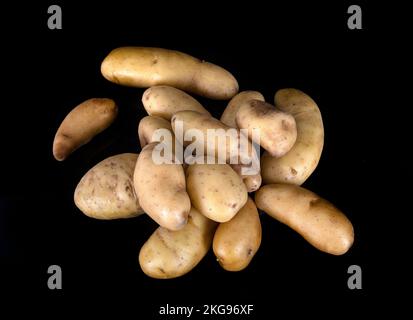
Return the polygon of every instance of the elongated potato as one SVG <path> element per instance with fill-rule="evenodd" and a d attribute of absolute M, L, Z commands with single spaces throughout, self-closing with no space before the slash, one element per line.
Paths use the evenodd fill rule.
<path fill-rule="evenodd" d="M 261 101 L 265 101 L 264 97 L 260 92 L 254 91 L 242 91 L 233 97 L 228 104 L 221 117 L 220 121 L 230 127 L 237 128 L 236 119 L 236 114 L 243 103 L 253 99 Z"/>
<path fill-rule="evenodd" d="M 161 117 L 169 121 L 171 120 L 173 114 L 179 111 L 190 110 L 209 115 L 211 114 L 194 98 L 183 91 L 169 86 L 155 86 L 147 89 L 142 96 L 142 102 L 146 110 L 149 115 Z"/>
<path fill-rule="evenodd" d="M 113 50 L 103 61 L 101 67 L 102 75 L 108 80 L 123 85 L 143 88 L 158 85 L 167 85 L 213 99 L 222 100 L 229 99 L 235 95 L 238 91 L 238 84 L 233 75 L 226 70 L 214 64 L 203 61 L 181 52 L 159 48 L 137 47 L 122 47 Z"/>
<path fill-rule="evenodd" d="M 227 163 L 242 164 L 249 165 L 253 159 L 258 159 L 255 149 L 249 140 L 241 134 L 238 129 L 229 127 L 213 117 L 193 111 L 186 110 L 175 113 L 171 120 L 173 130 L 178 141 L 185 146 L 191 145 L 201 153 L 203 149 L 204 154 L 222 160 Z M 195 135 L 195 139 L 190 143 L 184 137 L 189 136 L 193 133 L 197 133 L 201 136 Z M 257 168 L 257 172 L 259 168 L 259 163 L 257 163 Z"/>
<path fill-rule="evenodd" d="M 242 173 L 242 171 L 243 165 L 235 164 L 230 164 L 231 168 L 240 175 L 247 189 L 248 193 L 253 192 L 259 189 L 261 185 L 262 181 L 262 178 L 260 173 L 250 175 L 246 175 Z"/>
<path fill-rule="evenodd" d="M 75 107 L 65 118 L 58 129 L 53 142 L 53 154 L 56 160 L 61 161 L 65 159 L 73 152 L 77 149 L 91 140 L 95 136 L 110 126 L 117 116 L 118 108 L 113 100 L 104 98 L 93 98 L 88 100 L 87 100 Z"/>
<path fill-rule="evenodd" d="M 204 216 L 192 207 L 188 218 L 188 222 L 181 230 L 173 231 L 160 227 L 154 232 L 141 249 L 139 255 L 139 261 L 141 268 L 145 274 L 151 277 L 160 279 L 175 278 L 184 275 L 190 271 L 199 263 L 209 250 L 211 246 L 213 235 L 216 225 L 216 223 Z"/>
<path fill-rule="evenodd" d="M 264 211 L 274 218 L 292 228 L 301 235 L 311 244 L 319 250 L 335 255 L 341 255 L 347 252 L 352 245 L 354 240 L 354 233 L 352 224 L 344 214 L 330 203 L 312 192 L 296 185 L 282 184 L 271 184 L 260 188 L 255 195 L 255 201 L 258 208 Z"/>
<path fill-rule="evenodd" d="M 142 148 L 149 143 L 156 142 L 160 142 L 160 140 L 155 137 L 154 134 L 158 129 L 165 129 L 171 131 L 171 137 L 174 137 L 172 129 L 170 122 L 160 117 L 154 116 L 146 116 L 140 120 L 138 128 L 138 133 L 140 144 Z"/>
<path fill-rule="evenodd" d="M 306 94 L 296 89 L 283 89 L 276 92 L 275 97 L 275 103 L 278 108 L 293 115 L 295 119 L 297 127 L 297 138 L 295 144 L 288 153 L 279 158 L 272 157 L 265 152 L 261 160 L 262 175 L 265 183 L 286 183 L 299 185 L 303 184 L 316 168 L 320 159 L 324 142 L 324 132 L 323 123 L 320 111 L 316 103 Z"/>
<path fill-rule="evenodd" d="M 74 195 L 74 200 L 77 207 L 87 216 L 98 219 L 109 219 L 128 218 L 140 215 L 143 211 L 140 205 L 133 186 L 133 176 L 138 154 L 128 153 L 124 153 L 107 158 L 96 165 L 85 174 L 77 186 Z"/>
<path fill-rule="evenodd" d="M 239 129 L 248 129 L 248 137 L 254 142 L 259 144 L 273 156 L 278 157 L 282 156 L 290 150 L 294 144 L 296 139 L 297 133 L 295 121 L 293 116 L 287 113 L 278 110 L 273 106 L 265 102 L 257 100 L 250 100 L 245 102 L 240 106 L 236 116 L 236 122 Z M 252 133 L 256 129 L 259 136 L 257 137 Z"/>
<path fill-rule="evenodd" d="M 219 225 L 215 233 L 213 241 L 213 250 L 220 264 L 225 270 L 232 271 L 239 271 L 247 267 L 258 250 L 261 243 L 262 232 L 260 220 L 258 212 L 254 202 L 249 197 L 247 202 L 241 210 L 236 214 L 234 218 L 229 221 Z"/>
<path fill-rule="evenodd" d="M 186 191 L 186 184 L 184 171 L 182 165 L 178 164 L 165 164 L 167 163 L 156 164 L 153 157 L 153 150 L 159 143 L 152 143 L 145 146 L 142 150 L 138 158 L 134 173 L 134 185 L 137 196 L 140 200 L 140 204 L 144 211 L 162 227 L 172 230 L 182 229 L 187 222 L 187 218 L 191 207 L 190 199 Z"/>
<path fill-rule="evenodd" d="M 240 177 L 228 164 L 208 164 L 193 164 L 189 166 L 186 171 L 187 183 L 187 189 L 193 206 L 204 215 L 212 220 L 219 222 L 226 222 L 233 218 L 238 211 L 244 206 L 248 198 L 247 190 Z"/>

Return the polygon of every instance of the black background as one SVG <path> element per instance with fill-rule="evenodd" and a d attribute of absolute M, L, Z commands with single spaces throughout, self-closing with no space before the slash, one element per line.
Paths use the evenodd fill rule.
<path fill-rule="evenodd" d="M 370 206 L 380 195 L 371 191 L 376 182 L 375 148 L 372 142 L 374 115 L 380 106 L 368 100 L 377 90 L 374 84 L 377 73 L 375 58 L 380 51 L 382 31 L 376 14 L 379 8 L 363 5 L 363 30 L 348 30 L 347 25 L 347 4 L 243 4 L 229 4 L 206 2 L 178 4 L 148 3 L 130 4 L 117 1 L 110 4 L 92 4 L 61 2 L 26 5 L 3 11 L 4 17 L 20 12 L 12 24 L 3 22 L 2 31 L 10 49 L 3 49 L 6 79 L 11 85 L 7 90 L 7 114 L 2 117 L 2 135 L 5 154 L 1 159 L 4 170 L 0 196 L 1 213 L 0 228 L 1 287 L 20 296 L 34 293 L 45 302 L 88 301 L 98 298 L 100 306 L 108 307 L 114 301 L 130 301 L 137 318 L 146 313 L 147 319 L 156 317 L 159 306 L 167 303 L 183 305 L 222 304 L 255 304 L 255 316 L 260 318 L 291 301 L 308 300 L 336 305 L 345 309 L 368 302 L 375 288 L 375 266 L 372 261 L 374 222 L 381 213 Z M 313 97 L 322 112 L 325 129 L 325 146 L 319 166 L 304 186 L 332 202 L 347 214 L 355 227 L 355 244 L 346 255 L 338 257 L 319 252 L 289 228 L 262 214 L 263 238 L 261 248 L 247 269 L 238 273 L 225 272 L 216 262 L 211 251 L 189 275 L 174 280 L 155 280 L 143 275 L 137 260 L 139 249 L 157 226 L 146 216 L 120 221 L 98 221 L 83 216 L 73 203 L 73 192 L 79 180 L 92 166 L 110 155 L 126 152 L 138 152 L 137 123 L 146 114 L 140 101 L 143 89 L 120 87 L 105 80 L 100 73 L 100 63 L 113 48 L 127 45 L 163 47 L 182 51 L 225 67 L 238 79 L 240 90 L 259 90 L 270 103 L 277 88 L 297 87 Z M 90 97 L 110 97 L 119 103 L 119 116 L 114 125 L 63 162 L 56 162 L 51 153 L 54 134 L 64 116 L 77 104 Z M 63 290 L 53 292 L 47 288 L 47 267 L 53 264 L 61 265 L 63 274 Z M 52 4 L 60 4 L 63 12 L 63 30 L 47 29 L 47 7 Z M 363 269 L 363 290 L 349 290 L 347 286 L 347 268 L 354 263 Z M 220 116 L 227 102 L 198 98 L 216 117 Z M 315 304 L 307 312 L 322 314 Z M 292 312 L 301 311 L 297 306 Z"/>

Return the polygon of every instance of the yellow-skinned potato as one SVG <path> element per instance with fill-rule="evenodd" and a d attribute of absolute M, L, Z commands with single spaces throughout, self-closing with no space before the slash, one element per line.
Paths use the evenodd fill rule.
<path fill-rule="evenodd" d="M 175 113 L 171 120 L 172 128 L 178 141 L 182 144 L 186 146 L 189 144 L 194 145 L 198 145 L 200 149 L 204 149 L 204 154 L 230 163 L 233 154 L 238 154 L 238 157 L 233 157 L 237 161 L 232 163 L 242 164 L 243 160 L 248 166 L 248 161 L 257 156 L 255 150 L 250 141 L 246 137 L 245 139 L 248 150 L 241 150 L 239 144 L 241 135 L 238 129 L 229 127 L 213 117 L 194 111 L 187 110 Z M 197 138 L 191 143 L 187 141 L 182 141 L 182 137 L 177 131 L 178 127 L 177 126 L 178 122 L 183 124 L 183 135 L 185 136 L 192 129 L 202 134 L 199 142 Z M 208 141 L 208 129 L 220 132 L 219 137 L 215 137 L 214 143 L 215 149 L 210 150 L 210 154 L 209 155 L 206 141 Z M 219 154 L 218 148 L 222 148 L 225 143 L 225 153 Z M 231 130 L 234 134 L 235 139 L 231 139 L 228 134 Z M 222 137 L 222 143 L 220 140 Z"/>
<path fill-rule="evenodd" d="M 230 164 L 231 168 L 240 175 L 247 189 L 248 193 L 258 190 L 261 185 L 262 181 L 262 178 L 260 173 L 255 174 L 251 175 L 246 175 L 242 174 L 242 170 L 243 166 L 238 164 Z"/>
<path fill-rule="evenodd" d="M 265 152 L 261 160 L 262 175 L 265 183 L 286 183 L 299 185 L 303 184 L 316 168 L 320 159 L 324 142 L 324 132 L 323 123 L 320 111 L 316 103 L 306 94 L 296 89 L 281 89 L 275 93 L 275 104 L 281 110 L 289 113 L 294 116 L 297 127 L 297 138 L 295 144 L 288 153 L 279 158 L 272 157 Z"/>
<path fill-rule="evenodd" d="M 162 227 L 172 230 L 179 230 L 187 223 L 187 219 L 191 206 L 190 200 L 186 190 L 186 184 L 184 171 L 182 165 L 165 163 L 157 164 L 152 157 L 153 150 L 159 143 L 152 143 L 145 146 L 142 150 L 138 158 L 134 173 L 134 185 L 137 196 L 140 200 L 140 204 L 144 211 Z"/>
<path fill-rule="evenodd" d="M 188 222 L 181 230 L 173 231 L 160 227 L 155 231 L 142 247 L 139 254 L 139 261 L 141 268 L 145 274 L 151 277 L 161 279 L 175 278 L 184 275 L 193 269 L 202 259 L 207 253 L 211 246 L 213 235 L 216 225 L 216 223 L 204 216 L 192 207 L 188 218 Z"/>
<path fill-rule="evenodd" d="M 287 225 L 304 237 L 308 242 L 321 251 L 335 255 L 341 255 L 347 252 L 352 245 L 354 240 L 354 232 L 352 224 L 346 216 L 329 202 L 321 198 L 313 192 L 298 186 L 290 184 L 271 184 L 260 188 L 255 195 L 255 202 L 257 207 L 279 221 Z"/>
<path fill-rule="evenodd" d="M 122 47 L 113 50 L 103 61 L 101 67 L 102 75 L 108 80 L 123 85 L 144 88 L 159 85 L 166 85 L 197 94 L 212 99 L 222 100 L 229 99 L 235 95 L 238 91 L 238 85 L 237 81 L 231 73 L 219 66 L 200 60 L 182 52 L 160 48 L 138 47 Z"/>
<path fill-rule="evenodd" d="M 237 128 L 236 119 L 236 113 L 238 112 L 239 108 L 243 103 L 253 99 L 262 101 L 266 101 L 263 96 L 260 92 L 254 91 L 242 91 L 233 97 L 228 104 L 221 117 L 220 121 L 230 127 Z"/>
<path fill-rule="evenodd" d="M 74 195 L 74 200 L 77 207 L 87 216 L 98 219 L 114 219 L 136 217 L 144 212 L 141 208 L 133 186 L 133 176 L 138 154 L 128 153 L 124 153 L 107 158 L 96 165 L 85 174 L 77 186 Z"/>
<path fill-rule="evenodd" d="M 159 140 L 155 139 L 154 134 L 158 129 L 165 129 L 170 131 L 173 138 L 173 133 L 172 128 L 170 122 L 160 117 L 154 116 L 146 116 L 140 120 L 138 128 L 138 133 L 140 144 L 142 148 L 149 143 L 155 142 L 159 142 Z"/>
<path fill-rule="evenodd" d="M 189 166 L 186 171 L 187 183 L 187 189 L 193 206 L 204 215 L 212 220 L 219 222 L 226 222 L 233 218 L 238 211 L 244 206 L 247 200 L 248 196 L 247 190 L 239 175 L 227 164 L 208 164 L 193 164 Z"/>
<path fill-rule="evenodd" d="M 104 98 L 94 98 L 87 100 L 75 107 L 65 118 L 59 127 L 56 133 L 53 144 L 53 154 L 56 160 L 61 161 L 67 158 L 70 154 L 83 145 L 87 143 L 95 136 L 110 126 L 117 116 L 118 108 L 113 100 Z"/>
<path fill-rule="evenodd" d="M 261 243 L 262 232 L 260 220 L 258 212 L 254 202 L 249 197 L 247 202 L 241 210 L 236 214 L 234 218 L 229 221 L 219 225 L 215 233 L 213 241 L 213 250 L 219 263 L 225 270 L 232 271 L 239 271 L 247 267 L 258 250 Z"/>
<path fill-rule="evenodd" d="M 158 116 L 170 121 L 173 114 L 179 111 L 190 110 L 209 115 L 211 114 L 194 98 L 183 91 L 173 87 L 167 86 L 155 86 L 147 89 L 142 96 L 142 102 L 148 114 L 154 116 Z"/>
<path fill-rule="evenodd" d="M 265 102 L 257 100 L 250 100 L 245 102 L 240 106 L 236 116 L 236 122 L 239 129 L 248 129 L 248 137 L 254 142 L 259 144 L 273 156 L 278 157 L 282 156 L 290 150 L 294 144 L 297 136 L 296 124 L 293 116 L 289 114 L 276 109 L 275 107 Z M 254 139 L 253 130 L 256 130 L 259 135 L 259 139 Z"/>

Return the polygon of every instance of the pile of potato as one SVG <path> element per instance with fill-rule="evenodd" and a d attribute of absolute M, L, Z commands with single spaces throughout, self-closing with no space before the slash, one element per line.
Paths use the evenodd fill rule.
<path fill-rule="evenodd" d="M 307 94 L 295 89 L 283 89 L 276 92 L 274 105 L 265 102 L 263 95 L 255 91 L 239 91 L 237 80 L 225 69 L 180 52 L 158 48 L 122 47 L 112 51 L 102 62 L 101 71 L 105 78 L 120 85 L 147 88 L 142 97 L 142 104 L 149 115 L 140 120 L 138 131 L 141 152 L 115 155 L 102 161 L 89 170 L 80 181 L 74 193 L 75 205 L 87 216 L 99 219 L 113 219 L 134 217 L 145 213 L 160 225 L 139 251 L 139 263 L 146 275 L 156 278 L 172 278 L 182 276 L 194 268 L 212 247 L 219 263 L 225 270 L 238 271 L 246 268 L 260 247 L 262 230 L 257 208 L 292 228 L 317 249 L 335 255 L 341 255 L 348 251 L 355 239 L 352 224 L 343 213 L 327 201 L 301 186 L 316 168 L 322 152 L 324 139 L 323 121 L 318 106 Z M 224 163 L 187 164 L 183 163 L 159 164 L 154 162 L 152 154 L 162 141 L 156 133 L 161 129 L 169 131 L 174 138 L 176 121 L 182 121 L 184 133 L 195 128 L 206 137 L 207 129 L 222 129 L 247 130 L 250 144 L 258 143 L 264 151 L 260 161 L 261 172 L 251 175 L 242 175 L 242 164 Z M 57 131 L 53 145 L 53 156 L 60 161 L 65 159 L 74 151 L 111 125 L 117 116 L 118 109 L 114 100 L 94 98 L 81 103 L 68 114 Z M 220 120 L 216 119 L 195 99 L 186 92 L 192 93 L 212 99 L 224 100 L 231 99 Z M 259 130 L 260 141 L 254 140 L 253 130 Z M 187 145 L 177 137 L 170 143 Z M 239 147 L 227 142 L 229 148 Z"/>

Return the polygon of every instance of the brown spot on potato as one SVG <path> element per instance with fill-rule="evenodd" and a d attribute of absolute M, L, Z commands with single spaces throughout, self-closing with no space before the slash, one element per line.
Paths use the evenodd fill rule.
<path fill-rule="evenodd" d="M 185 185 L 182 183 L 180 183 L 176 185 L 176 190 L 177 192 L 181 192 L 186 190 Z"/>
<path fill-rule="evenodd" d="M 251 102 L 250 100 L 250 105 L 252 108 L 252 110 L 251 110 L 256 116 L 260 117 L 265 116 L 270 113 L 274 112 L 275 110 L 272 106 L 266 103 L 256 100 L 252 100 Z"/>
<path fill-rule="evenodd" d="M 156 58 L 152 60 L 152 65 L 154 65 L 158 63 L 158 58 L 157 60 Z"/>
<path fill-rule="evenodd" d="M 120 81 L 116 74 L 114 73 L 112 73 L 112 77 L 113 81 L 114 82 L 119 84 L 120 82 Z"/>
<path fill-rule="evenodd" d="M 291 166 L 290 171 L 293 176 L 297 175 L 297 171 L 293 168 Z"/>
<path fill-rule="evenodd" d="M 331 216 L 330 218 L 329 216 L 329 222 L 334 225 L 337 224 L 337 219 L 335 217 Z"/>
<path fill-rule="evenodd" d="M 309 203 L 310 207 L 312 207 L 318 205 L 321 201 L 321 199 L 312 199 Z"/>
<path fill-rule="evenodd" d="M 286 131 L 289 131 L 291 128 L 290 122 L 289 124 L 286 120 L 282 120 L 281 123 L 282 129 Z"/>

